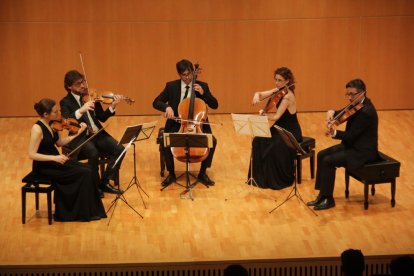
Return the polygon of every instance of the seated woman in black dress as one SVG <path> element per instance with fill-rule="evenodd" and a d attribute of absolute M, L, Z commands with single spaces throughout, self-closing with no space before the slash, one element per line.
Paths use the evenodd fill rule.
<path fill-rule="evenodd" d="M 270 130 L 272 137 L 268 138 L 258 137 L 254 138 L 252 147 L 253 169 L 253 177 L 260 188 L 282 189 L 293 184 L 294 178 L 294 161 L 296 156 L 296 152 L 287 146 L 280 136 L 275 128 L 271 126 Z M 255 93 L 253 99 L 253 104 L 257 104 L 277 91 L 281 89 L 279 93 L 283 92 L 282 96 L 274 108 L 274 113 L 265 114 L 263 109 L 259 112 L 262 116 L 267 114 L 270 124 L 279 126 L 291 132 L 298 142 L 302 141 L 302 135 L 300 126 L 296 114 L 297 110 L 295 94 L 294 77 L 290 69 L 284 67 L 274 70 L 274 76 L 276 87 L 269 90 Z M 272 109 L 267 112 L 273 112 Z"/>
<path fill-rule="evenodd" d="M 55 145 L 62 146 L 73 140 L 78 135 L 86 129 L 86 125 L 82 123 L 77 135 L 63 137 L 62 131 L 58 132 L 51 128 L 50 123 L 53 120 L 60 120 L 61 116 L 59 107 L 54 100 L 48 99 L 42 99 L 33 106 L 41 118 L 32 126 L 29 147 L 29 156 L 33 161 L 33 171 L 39 174 L 47 176 L 56 182 L 54 201 L 55 201 L 55 220 L 60 221 L 87 221 L 96 220 L 106 217 L 105 211 L 97 189 L 97 180 L 93 179 L 92 172 L 90 168 L 83 164 L 70 160 L 67 156 L 60 154 Z"/>

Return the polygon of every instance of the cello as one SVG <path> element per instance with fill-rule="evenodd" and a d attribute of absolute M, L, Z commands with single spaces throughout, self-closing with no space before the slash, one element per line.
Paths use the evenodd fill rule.
<path fill-rule="evenodd" d="M 195 97 L 194 85 L 196 81 L 199 70 L 199 64 L 194 65 L 195 68 L 192 79 L 191 86 L 192 87 L 190 97 L 188 97 L 179 103 L 178 112 L 181 123 L 179 133 L 202 134 L 202 130 L 201 125 L 206 121 L 207 117 L 207 107 L 204 101 L 200 99 Z M 178 160 L 182 162 L 196 163 L 202 161 L 207 158 L 209 152 L 209 148 L 189 148 L 187 153 L 187 147 L 171 147 L 172 155 Z"/>

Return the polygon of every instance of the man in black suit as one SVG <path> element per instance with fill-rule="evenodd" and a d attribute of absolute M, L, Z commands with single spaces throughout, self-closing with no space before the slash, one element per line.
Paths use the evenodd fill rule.
<path fill-rule="evenodd" d="M 85 78 L 82 74 L 75 70 L 66 73 L 64 80 L 64 86 L 67 91 L 67 95 L 60 101 L 61 110 L 63 118 L 75 118 L 80 122 L 84 122 L 88 127 L 88 131 L 86 131 L 71 142 L 68 147 L 73 149 L 84 141 L 90 136 L 102 128 L 101 122 L 105 122 L 110 117 L 115 115 L 115 107 L 120 101 L 120 96 L 114 96 L 114 101 L 105 111 L 100 103 L 91 99 L 84 103 L 82 96 L 88 93 Z M 122 160 L 119 161 L 115 168 L 112 168 L 116 160 L 125 148 L 121 145 L 118 145 L 117 141 L 104 130 L 103 130 L 83 146 L 78 153 L 78 159 L 88 159 L 88 162 L 95 176 L 99 180 L 99 154 L 104 153 L 110 157 L 105 173 L 101 177 L 99 189 L 102 197 L 104 192 L 119 194 L 122 190 L 114 188 L 108 181 L 113 180 L 119 169 Z"/>
<path fill-rule="evenodd" d="M 316 199 L 307 203 L 308 206 L 314 206 L 314 210 L 322 210 L 331 208 L 335 206 L 335 202 L 333 196 L 336 168 L 341 167 L 355 169 L 360 167 L 367 163 L 374 161 L 378 159 L 378 118 L 376 110 L 373 104 L 366 96 L 366 87 L 363 81 L 359 79 L 354 79 L 346 84 L 347 96 L 350 102 L 357 106 L 359 103 L 362 108 L 358 109 L 347 121 L 345 131 L 337 130 L 333 129 L 334 117 L 339 114 L 339 111 L 329 110 L 327 113 L 327 120 L 328 134 L 334 139 L 338 139 L 343 141 L 339 144 L 328 148 L 319 152 L 317 158 L 317 171 L 315 185 L 315 189 L 320 190 L 319 194 Z"/>
<path fill-rule="evenodd" d="M 166 133 L 173 133 L 179 131 L 181 125 L 179 121 L 173 120 L 174 118 L 178 118 L 178 107 L 181 101 L 190 96 L 194 90 L 195 97 L 203 100 L 211 109 L 218 109 L 218 101 L 211 93 L 207 83 L 199 81 L 195 82 L 194 87 L 191 87 L 192 83 L 194 69 L 193 64 L 189 61 L 184 59 L 176 63 L 176 69 L 180 79 L 172 81 L 166 83 L 164 90 L 157 96 L 153 102 L 153 107 L 158 110 L 164 112 L 167 119 L 164 131 Z M 201 164 L 197 180 L 208 186 L 214 185 L 214 181 L 211 180 L 206 173 L 206 169 L 211 166 L 212 161 L 217 141 L 213 136 L 213 148 L 210 149 L 208 156 Z M 169 173 L 168 177 L 160 184 L 165 187 L 176 181 L 176 178 L 174 166 L 174 159 L 170 147 L 163 147 L 165 158 L 166 166 Z M 211 133 L 210 125 L 206 124 L 202 124 L 202 131 L 205 133 Z"/>

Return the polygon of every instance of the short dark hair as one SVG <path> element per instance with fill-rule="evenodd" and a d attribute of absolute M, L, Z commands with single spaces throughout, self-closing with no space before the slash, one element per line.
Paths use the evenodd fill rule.
<path fill-rule="evenodd" d="M 355 249 L 350 249 L 343 251 L 341 255 L 341 259 L 342 267 L 341 268 L 344 273 L 348 275 L 362 275 L 362 273 L 365 269 L 364 255 L 362 254 L 361 250 Z"/>
<path fill-rule="evenodd" d="M 70 92 L 69 86 L 72 86 L 74 82 L 75 82 L 80 79 L 85 79 L 84 75 L 79 72 L 75 70 L 71 70 L 66 73 L 64 79 L 64 87 L 67 92 Z"/>
<path fill-rule="evenodd" d="M 350 81 L 346 84 L 346 88 L 356 88 L 358 93 L 363 91 L 366 92 L 366 86 L 364 82 L 360 79 L 355 79 Z"/>
<path fill-rule="evenodd" d="M 182 59 L 176 63 L 176 69 L 178 74 L 182 74 L 183 73 L 187 70 L 189 70 L 191 72 L 195 71 L 194 70 L 193 64 L 188 60 L 186 59 Z"/>
<path fill-rule="evenodd" d="M 56 104 L 55 100 L 47 98 L 44 98 L 39 101 L 39 102 L 34 104 L 34 108 L 39 116 L 43 116 L 44 113 L 51 113 L 51 112 L 53 108 Z"/>
<path fill-rule="evenodd" d="M 295 83 L 295 79 L 293 74 L 291 70 L 289 68 L 285 67 L 279 67 L 281 68 L 277 68 L 274 72 L 274 76 L 275 78 L 276 74 L 280 75 L 286 80 L 288 80 L 288 86 L 294 83 Z M 295 90 L 295 86 L 293 84 L 289 89 L 293 91 Z"/>

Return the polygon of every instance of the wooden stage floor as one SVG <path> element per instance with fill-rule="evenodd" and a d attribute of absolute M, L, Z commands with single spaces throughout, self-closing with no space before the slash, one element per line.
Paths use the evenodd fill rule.
<path fill-rule="evenodd" d="M 47 224 L 46 199 L 42 196 L 40 211 L 35 213 L 33 194 L 28 195 L 27 220 L 25 226 L 21 222 L 21 178 L 31 170 L 31 162 L 27 155 L 30 128 L 37 118 L 0 118 L 0 171 L 3 194 L 0 204 L 0 265 L 43 264 L 103 264 L 185 262 L 202 262 L 207 261 L 277 259 L 339 256 L 342 251 L 349 248 L 360 248 L 366 256 L 377 255 L 414 254 L 414 161 L 413 130 L 414 111 L 380 111 L 379 115 L 380 121 L 379 142 L 380 150 L 401 162 L 401 175 L 397 180 L 396 207 L 390 208 L 390 185 L 376 185 L 376 196 L 370 196 L 369 210 L 363 209 L 363 185 L 352 179 L 350 185 L 350 199 L 344 199 L 344 169 L 338 169 L 335 193 L 337 208 L 319 212 L 317 217 L 294 197 L 270 215 L 272 209 L 286 198 L 292 188 L 277 191 L 252 189 L 245 185 L 250 153 L 250 137 L 236 135 L 229 115 L 210 115 L 210 121 L 222 121 L 224 126 L 213 126 L 213 132 L 219 141 L 212 168 L 208 170 L 209 176 L 216 181 L 216 186 L 208 188 L 198 184 L 193 190 L 194 201 L 179 199 L 183 188 L 175 184 L 160 192 L 160 175 L 159 156 L 156 134 L 165 121 L 161 116 L 120 116 L 109 119 L 109 132 L 118 140 L 126 126 L 157 120 L 158 124 L 152 138 L 136 143 L 137 177 L 149 198 L 144 197 L 146 209 L 135 185 L 125 193 L 126 200 L 145 218 L 141 218 L 120 200 L 109 226 L 109 219 L 85 223 L 78 222 L 66 223 L 55 222 L 51 225 Z M 324 113 L 299 113 L 303 134 L 316 138 L 316 152 L 338 142 L 324 136 Z M 305 201 L 314 199 L 316 193 L 313 188 L 314 184 L 309 172 L 309 158 L 303 161 L 303 179 L 298 188 Z M 126 155 L 121 171 L 121 187 L 125 188 L 133 176 L 133 151 L 129 150 Z M 104 200 L 106 208 L 110 205 L 114 195 L 106 194 Z M 184 164 L 176 162 L 177 171 L 184 171 Z M 198 171 L 198 166 L 194 165 L 191 170 Z"/>

